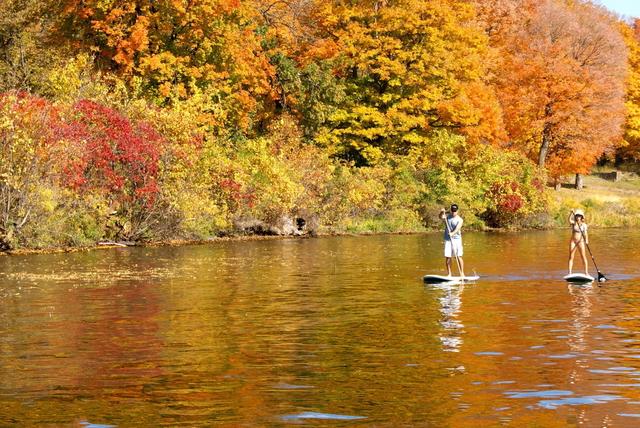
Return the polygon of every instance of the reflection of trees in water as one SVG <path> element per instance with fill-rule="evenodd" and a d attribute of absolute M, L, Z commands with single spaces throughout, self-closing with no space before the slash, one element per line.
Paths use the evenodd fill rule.
<path fill-rule="evenodd" d="M 44 415 L 56 425 L 68 423 L 75 415 L 94 415 L 110 411 L 112 420 L 139 420 L 140 415 L 155 415 L 153 405 L 148 402 L 143 388 L 164 374 L 160 364 L 163 348 L 158 317 L 161 313 L 162 298 L 156 283 L 149 281 L 120 281 L 113 286 L 97 287 L 79 283 L 77 287 L 70 288 L 51 283 L 42 284 L 43 292 L 27 295 L 15 314 L 15 319 L 24 319 L 30 313 L 37 324 L 11 332 L 11 339 L 17 346 L 12 349 L 5 347 L 0 355 L 0 364 L 5 370 L 0 370 L 0 389 L 5 390 L 10 386 L 13 392 L 11 398 L 0 404 L 0 422 L 7 414 L 28 426 L 38 426 Z M 32 402 L 32 406 L 17 406 L 16 402 Z M 45 301 L 47 311 L 38 311 Z M 14 404 L 10 414 L 5 410 Z M 149 416 L 147 420 L 151 426 L 153 417 Z M 111 403 L 123 403 L 112 408 Z"/>
<path fill-rule="evenodd" d="M 617 394 L 612 390 L 608 389 L 604 393 L 601 385 L 602 379 L 595 377 L 589 372 L 591 359 L 589 341 L 589 332 L 593 324 L 592 320 L 593 300 L 600 289 L 591 284 L 586 285 L 569 285 L 569 294 L 571 298 L 571 321 L 570 326 L 571 330 L 567 342 L 572 353 L 577 354 L 569 373 L 568 379 L 572 391 L 577 395 L 586 395 L 585 390 L 590 394 L 594 391 L 600 391 L 605 394 Z M 625 400 L 616 400 L 605 406 L 600 405 L 590 406 L 581 406 L 575 416 L 578 425 L 603 427 L 618 426 L 615 415 L 625 410 Z M 610 342 L 606 344 L 602 342 L 597 346 L 607 350 L 611 346 Z M 601 305 L 596 301 L 595 310 L 601 309 Z M 633 426 L 625 424 L 619 426 Z"/>
<path fill-rule="evenodd" d="M 590 321 L 592 304 L 589 297 L 593 294 L 593 288 L 589 285 L 579 285 L 569 284 L 568 289 L 571 296 L 571 330 L 569 334 L 568 343 L 569 347 L 572 352 L 581 353 L 587 349 L 586 336 L 591 325 Z M 574 385 L 582 381 L 582 373 L 589 367 L 588 356 L 580 356 L 575 359 L 574 364 L 570 371 L 568 376 L 569 384 Z M 582 409 L 577 412 L 577 419 L 581 425 L 588 421 L 587 410 Z M 609 426 L 606 424 L 600 426 Z"/>
<path fill-rule="evenodd" d="M 569 337 L 568 343 L 572 351 L 584 351 L 586 347 L 586 334 L 591 325 L 589 321 L 591 316 L 591 309 L 592 305 L 590 298 L 593 293 L 593 289 L 591 285 L 583 286 L 569 285 L 568 287 L 572 300 L 572 309 L 571 307 L 572 318 L 571 325 L 573 330 Z"/>
<path fill-rule="evenodd" d="M 440 304 L 440 311 L 442 315 L 440 323 L 443 328 L 439 336 L 443 346 L 443 350 L 449 352 L 458 352 L 462 342 L 461 334 L 464 327 L 458 316 L 461 311 L 461 296 L 464 289 L 464 285 L 444 285 L 440 287 L 445 291 L 444 295 L 439 298 Z"/>

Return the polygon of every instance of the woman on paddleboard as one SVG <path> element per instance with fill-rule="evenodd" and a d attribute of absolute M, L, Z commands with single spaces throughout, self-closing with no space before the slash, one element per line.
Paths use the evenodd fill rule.
<path fill-rule="evenodd" d="M 588 269 L 588 264 L 585 247 L 589 243 L 588 238 L 588 228 L 585 222 L 584 213 L 582 210 L 578 209 L 574 211 L 572 210 L 569 216 L 569 220 L 572 230 L 570 244 L 570 251 L 568 265 L 569 274 L 572 274 L 573 263 L 576 250 L 579 249 L 583 262 L 585 270 L 585 274 L 589 276 Z"/>
<path fill-rule="evenodd" d="M 460 277 L 464 277 L 464 266 L 462 257 L 463 253 L 463 249 L 461 235 L 461 229 L 463 224 L 463 220 L 458 214 L 458 207 L 455 203 L 450 206 L 451 214 L 447 215 L 444 208 L 441 209 L 439 216 L 441 220 L 445 221 L 445 229 L 444 233 L 445 247 L 444 251 L 446 267 L 449 276 L 452 276 L 451 267 L 451 260 L 452 256 L 456 258 L 459 264 Z"/>

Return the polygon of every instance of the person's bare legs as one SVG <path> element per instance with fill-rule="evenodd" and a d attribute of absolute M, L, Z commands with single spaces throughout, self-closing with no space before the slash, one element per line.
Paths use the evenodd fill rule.
<path fill-rule="evenodd" d="M 458 256 L 458 254 L 462 252 L 461 245 L 458 241 L 457 243 L 452 242 L 452 253 L 455 258 L 456 258 L 456 262 L 459 272 L 460 277 L 465 277 L 464 270 L 464 264 L 462 256 Z"/>
<path fill-rule="evenodd" d="M 572 270 L 574 258 L 575 253 L 577 246 L 573 240 L 570 243 L 570 251 L 568 265 L 569 275 L 572 274 Z"/>
<path fill-rule="evenodd" d="M 463 259 L 462 257 L 458 257 L 458 258 L 460 265 L 459 267 L 460 271 L 460 275 L 461 277 L 465 277 L 464 270 L 464 264 Z"/>
<path fill-rule="evenodd" d="M 584 264 L 585 272 L 586 275 L 589 275 L 588 268 L 588 260 L 586 255 L 585 246 L 584 242 L 580 242 L 580 243 L 579 247 L 582 258 Z"/>
<path fill-rule="evenodd" d="M 448 276 L 452 276 L 451 267 L 451 258 L 449 257 L 445 257 L 445 261 L 446 267 L 448 274 Z"/>

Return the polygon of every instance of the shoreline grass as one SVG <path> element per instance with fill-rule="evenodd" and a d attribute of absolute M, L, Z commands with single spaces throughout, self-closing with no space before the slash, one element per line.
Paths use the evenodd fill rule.
<path fill-rule="evenodd" d="M 584 189 L 577 190 L 566 185 L 558 191 L 554 191 L 550 212 L 554 224 L 558 226 L 566 224 L 568 215 L 571 209 L 584 209 L 586 221 L 592 227 L 617 227 L 640 226 L 640 177 L 634 173 L 624 173 L 618 182 L 609 181 L 594 174 L 584 177 Z M 600 169 L 594 172 L 607 172 L 606 170 Z"/>
<path fill-rule="evenodd" d="M 585 211 L 587 224 L 595 228 L 608 228 L 640 226 L 640 176 L 631 172 L 624 173 L 618 182 L 609 181 L 596 174 L 608 171 L 600 168 L 596 173 L 584 177 L 584 188 L 580 190 L 573 189 L 570 183 L 565 183 L 558 191 L 550 190 L 551 200 L 548 212 L 537 215 L 534 219 L 524 220 L 517 227 L 509 229 L 496 229 L 484 227 L 466 227 L 469 231 L 512 232 L 516 233 L 529 230 L 562 228 L 566 226 L 568 214 L 571 210 L 579 208 Z M 230 234 L 226 236 L 217 236 L 206 239 L 179 239 L 142 243 L 137 247 L 181 246 L 198 245 L 229 241 L 245 241 L 291 239 L 305 239 L 315 236 L 364 236 L 390 234 L 419 234 L 440 233 L 440 227 L 426 227 L 404 212 L 400 212 L 404 215 L 398 217 L 353 219 L 338 227 L 322 228 L 317 234 L 296 236 Z M 55 248 L 23 248 L 4 252 L 0 251 L 0 256 L 7 255 L 44 254 L 89 251 L 112 248 L 113 246 L 95 245 Z"/>

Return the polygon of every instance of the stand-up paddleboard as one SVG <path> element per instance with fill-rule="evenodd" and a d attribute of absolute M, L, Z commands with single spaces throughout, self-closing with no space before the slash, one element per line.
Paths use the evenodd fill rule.
<path fill-rule="evenodd" d="M 425 275 L 423 278 L 423 282 L 430 284 L 450 283 L 471 282 L 476 281 L 481 277 L 477 276 L 467 276 L 463 277 L 457 276 L 430 275 L 429 275 Z"/>
<path fill-rule="evenodd" d="M 590 275 L 589 275 L 582 273 L 575 273 L 564 276 L 564 278 L 567 282 L 578 283 L 589 283 L 595 281 L 595 278 Z"/>

